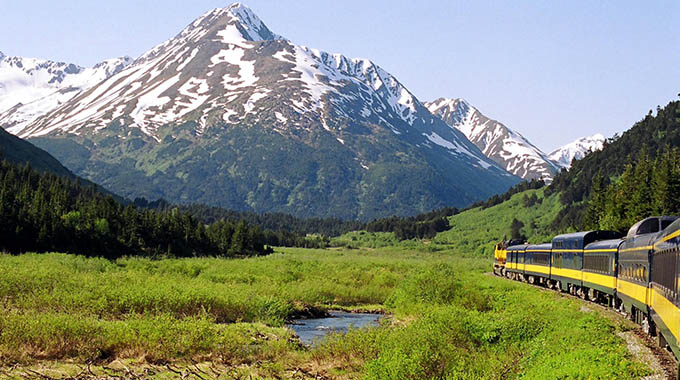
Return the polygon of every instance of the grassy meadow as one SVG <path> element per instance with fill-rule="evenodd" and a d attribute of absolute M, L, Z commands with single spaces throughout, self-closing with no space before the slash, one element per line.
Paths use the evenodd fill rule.
<path fill-rule="evenodd" d="M 559 194 L 544 195 L 545 188 L 535 190 L 528 190 L 514 195 L 507 201 L 488 208 L 477 207 L 449 217 L 450 230 L 438 233 L 432 240 L 424 241 L 415 239 L 399 241 L 392 232 L 381 232 L 353 231 L 332 239 L 331 244 L 338 247 L 355 248 L 361 247 L 372 248 L 399 247 L 403 249 L 414 249 L 422 251 L 452 251 L 459 255 L 478 257 L 492 257 L 494 244 L 505 237 L 509 238 L 511 234 L 511 224 L 514 218 L 522 222 L 525 226 L 520 230 L 527 238 L 530 243 L 539 243 L 550 242 L 554 234 L 551 224 L 560 211 L 564 207 L 559 201 Z M 524 204 L 524 197 L 536 196 L 537 201 L 531 207 Z"/>
<path fill-rule="evenodd" d="M 434 251 L 422 248 L 338 249 L 321 250 L 279 249 L 271 256 L 243 259 L 219 259 L 199 258 L 154 260 L 128 257 L 117 261 L 54 253 L 46 254 L 0 255 L 0 371 L 12 378 L 11 368 L 50 368 L 62 378 L 82 370 L 87 362 L 101 375 L 114 363 L 123 363 L 126 370 L 150 365 L 168 369 L 151 377 L 177 378 L 174 368 L 203 363 L 217 366 L 218 370 L 201 372 L 196 378 L 278 378 L 457 379 L 633 379 L 649 373 L 647 368 L 630 357 L 625 344 L 614 332 L 627 328 L 594 312 L 582 312 L 580 302 L 488 275 L 490 260 L 463 256 L 446 249 Z M 387 313 L 379 328 L 354 330 L 346 335 L 333 335 L 314 348 L 301 346 L 284 322 L 293 316 L 311 314 L 326 308 L 381 310 Z"/>

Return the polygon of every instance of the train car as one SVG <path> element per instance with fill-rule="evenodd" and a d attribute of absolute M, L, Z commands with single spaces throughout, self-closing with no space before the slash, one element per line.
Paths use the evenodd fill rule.
<path fill-rule="evenodd" d="M 551 269 L 550 281 L 552 285 L 566 292 L 584 297 L 582 272 L 583 266 L 583 250 L 587 245 L 596 241 L 619 238 L 621 234 L 611 231 L 585 231 L 555 236 L 552 242 Z"/>
<path fill-rule="evenodd" d="M 527 281 L 532 284 L 538 284 L 547 285 L 550 277 L 550 263 L 552 244 L 547 242 L 546 244 L 530 245 L 526 248 L 525 255 L 525 276 Z"/>
<path fill-rule="evenodd" d="M 654 239 L 651 263 L 650 284 L 648 305 L 651 309 L 651 316 L 657 330 L 659 343 L 661 347 L 669 346 L 676 357 L 680 358 L 680 232 L 680 218 L 663 230 Z"/>
<path fill-rule="evenodd" d="M 622 239 L 607 240 L 594 242 L 584 247 L 583 256 L 583 261 L 582 280 L 584 291 L 589 300 L 600 303 L 605 303 L 609 306 L 614 306 L 616 298 L 618 259 L 618 251 L 623 241 Z"/>
<path fill-rule="evenodd" d="M 634 321 L 644 326 L 649 326 L 648 319 L 650 314 L 649 301 L 649 290 L 652 255 L 654 251 L 653 243 L 657 238 L 658 233 L 675 221 L 678 217 L 663 216 L 665 217 L 650 217 L 642 220 L 631 227 L 619 249 L 619 255 L 617 287 L 617 297 L 620 303 L 619 307 L 631 316 Z"/>
<path fill-rule="evenodd" d="M 506 241 L 502 241 L 497 243 L 494 249 L 494 269 L 493 267 L 494 274 L 501 276 L 505 276 L 505 272 L 507 252 L 507 246 L 508 246 Z"/>
<path fill-rule="evenodd" d="M 524 280 L 525 262 L 525 258 L 526 248 L 529 246 L 526 244 L 522 244 L 518 245 L 512 245 L 507 248 L 506 269 L 506 277 L 516 280 Z"/>
<path fill-rule="evenodd" d="M 506 265 L 507 259 L 507 247 L 514 245 L 521 245 L 524 241 L 517 239 L 513 239 L 509 240 L 504 240 L 496 244 L 494 248 L 494 274 L 501 276 L 505 276 Z"/>

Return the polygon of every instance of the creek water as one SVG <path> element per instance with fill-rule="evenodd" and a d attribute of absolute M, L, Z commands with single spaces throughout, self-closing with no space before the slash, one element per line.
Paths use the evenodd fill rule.
<path fill-rule="evenodd" d="M 379 326 L 378 320 L 384 316 L 380 314 L 360 313 L 352 313 L 340 311 L 329 311 L 330 316 L 322 318 L 298 319 L 287 325 L 288 327 L 293 329 L 300 339 L 301 342 L 306 345 L 312 345 L 316 342 L 320 341 L 326 335 L 332 332 L 338 332 L 342 333 L 347 332 L 350 327 L 354 328 L 373 327 Z"/>

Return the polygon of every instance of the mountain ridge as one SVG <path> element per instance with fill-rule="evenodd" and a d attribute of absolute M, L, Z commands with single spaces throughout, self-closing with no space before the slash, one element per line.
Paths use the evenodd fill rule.
<path fill-rule="evenodd" d="M 65 165 L 127 197 L 163 198 L 180 203 L 200 202 L 238 210 L 265 212 L 285 212 L 300 216 L 331 216 L 365 219 L 394 214 L 410 215 L 442 206 L 462 206 L 504 190 L 518 180 L 486 156 L 459 131 L 451 128 L 432 114 L 399 80 L 369 60 L 350 58 L 300 46 L 272 32 L 253 12 L 239 3 L 229 7 L 206 12 L 172 38 L 149 50 L 120 72 L 81 93 L 17 133 L 56 155 Z"/>
<path fill-rule="evenodd" d="M 527 180 L 536 179 L 543 179 L 547 182 L 551 181 L 558 168 L 548 157 L 548 156 L 519 133 L 507 127 L 501 123 L 486 116 L 465 100 L 461 98 L 439 98 L 433 101 L 425 103 L 426 107 L 434 114 L 438 116 L 452 128 L 459 130 L 487 156 L 513 174 Z"/>
<path fill-rule="evenodd" d="M 69 100 L 81 91 L 91 87 L 121 70 L 133 61 L 128 56 L 105 60 L 89 68 L 70 63 L 59 62 L 45 59 L 20 57 L 16 56 L 11 57 L 1 54 L 0 59 L 0 126 L 11 133 L 16 134 L 34 120 Z"/>

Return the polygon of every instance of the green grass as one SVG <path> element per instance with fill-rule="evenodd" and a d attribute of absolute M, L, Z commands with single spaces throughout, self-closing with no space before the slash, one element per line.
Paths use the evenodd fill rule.
<path fill-rule="evenodd" d="M 301 374 L 320 374 L 334 378 L 409 379 L 445 378 L 452 379 L 583 379 L 638 378 L 649 371 L 630 357 L 624 342 L 613 333 L 622 327 L 598 314 L 581 312 L 579 302 L 486 274 L 491 261 L 477 258 L 464 258 L 449 251 L 430 252 L 401 248 L 328 250 L 284 249 L 272 256 L 237 260 L 217 259 L 181 259 L 173 260 L 123 259 L 113 261 L 60 254 L 0 255 L 0 370 L 14 364 L 38 368 L 95 361 L 97 371 L 115 360 L 135 369 L 145 365 L 191 365 L 191 361 L 233 368 L 258 378 L 292 378 Z M 345 336 L 333 336 L 314 349 L 301 347 L 282 323 L 289 317 L 307 310 L 327 307 L 385 311 L 389 313 L 379 328 L 352 331 Z"/>
<path fill-rule="evenodd" d="M 560 204 L 558 194 L 554 194 L 549 197 L 544 197 L 544 189 L 538 190 L 530 190 L 513 195 L 511 199 L 498 205 L 485 209 L 475 208 L 450 217 L 450 230 L 439 233 L 434 239 L 434 244 L 447 245 L 459 253 L 474 253 L 488 257 L 492 257 L 494 244 L 506 237 L 511 237 L 510 226 L 514 217 L 525 224 L 522 231 L 531 243 L 539 243 L 550 242 L 556 233 L 550 229 L 550 225 L 563 206 Z M 540 202 L 528 208 L 523 205 L 523 197 L 532 195 L 534 193 L 538 198 Z"/>
<path fill-rule="evenodd" d="M 514 195 L 507 201 L 495 206 L 486 209 L 476 208 L 464 211 L 449 218 L 450 230 L 438 233 L 432 240 L 409 240 L 399 241 L 392 232 L 378 232 L 356 231 L 347 233 L 335 238 L 331 239 L 331 245 L 339 247 L 356 248 L 362 247 L 371 248 L 398 247 L 402 249 L 412 249 L 432 251 L 452 250 L 460 255 L 492 257 L 494 245 L 501 240 L 511 236 L 511 224 L 514 217 L 524 223 L 522 231 L 530 243 L 539 243 L 550 242 L 556 233 L 549 227 L 563 206 L 559 201 L 559 194 L 554 194 L 546 198 L 543 189 L 525 191 Z M 524 206 L 522 198 L 535 194 L 539 200 L 535 205 L 528 207 Z"/>

